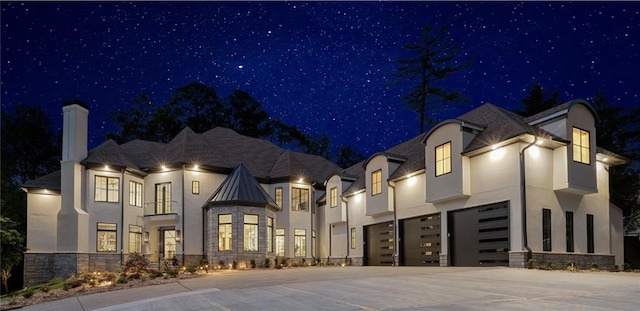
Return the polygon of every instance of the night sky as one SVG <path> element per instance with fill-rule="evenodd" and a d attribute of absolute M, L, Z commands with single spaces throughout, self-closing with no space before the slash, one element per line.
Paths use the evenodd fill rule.
<path fill-rule="evenodd" d="M 235 88 L 246 91 L 263 104 L 268 113 L 311 134 L 327 133 L 333 144 L 350 144 L 366 155 L 389 148 L 418 134 L 417 116 L 406 110 L 400 98 L 411 85 L 390 86 L 398 58 L 410 56 L 402 49 L 405 44 L 417 42 L 424 24 L 450 25 L 450 36 L 460 47 L 460 61 L 473 60 L 471 67 L 446 81 L 445 85 L 460 90 L 468 99 L 467 105 L 451 104 L 434 112 L 437 120 L 453 117 L 488 102 L 510 109 L 517 107 L 533 83 L 540 83 L 547 93 L 559 89 L 561 101 L 577 98 L 589 99 L 600 89 L 613 105 L 640 106 L 640 2 L 521 3 L 377 2 L 262 2 L 244 3 L 210 2 L 185 3 L 163 2 L 104 3 L 92 2 L 37 3 L 1 2 L 1 102 L 3 111 L 18 102 L 44 106 L 57 127 L 61 127 L 61 102 L 77 97 L 90 105 L 90 148 L 105 141 L 105 133 L 116 130 L 109 112 L 120 107 L 127 107 L 138 93 L 145 92 L 155 104 L 167 101 L 175 88 L 196 80 L 212 87 L 224 98 Z"/>

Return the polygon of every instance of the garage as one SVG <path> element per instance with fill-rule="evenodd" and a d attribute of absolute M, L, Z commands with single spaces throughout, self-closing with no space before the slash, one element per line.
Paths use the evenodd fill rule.
<path fill-rule="evenodd" d="M 364 234 L 365 248 L 364 265 L 373 266 L 389 266 L 393 265 L 394 239 L 394 234 L 393 221 L 366 226 L 364 228 Z"/>
<path fill-rule="evenodd" d="M 449 237 L 449 259 L 452 266 L 509 266 L 509 209 L 508 202 L 501 203 L 449 212 L 448 217 Z"/>
<path fill-rule="evenodd" d="M 439 266 L 439 257 L 441 249 L 441 217 L 439 213 L 428 215 L 401 220 L 399 224 L 400 236 L 400 255 L 401 265 L 410 266 Z"/>

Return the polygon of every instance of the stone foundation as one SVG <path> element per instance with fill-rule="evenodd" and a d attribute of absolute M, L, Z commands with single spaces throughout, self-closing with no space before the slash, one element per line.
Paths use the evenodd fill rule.
<path fill-rule="evenodd" d="M 448 255 L 446 254 L 441 254 L 443 253 L 439 254 L 439 264 L 441 267 L 445 267 L 448 266 Z"/>
<path fill-rule="evenodd" d="M 597 265 L 599 269 L 610 269 L 615 267 L 615 255 L 591 254 L 559 253 L 543 252 L 532 252 L 532 259 L 536 261 L 535 268 L 545 268 L 551 265 L 556 269 L 565 269 L 571 262 L 575 263 L 576 267 L 582 269 L 588 269 L 595 265 Z M 509 266 L 516 268 L 523 268 L 528 266 L 527 262 L 525 262 L 526 252 L 509 252 Z"/>

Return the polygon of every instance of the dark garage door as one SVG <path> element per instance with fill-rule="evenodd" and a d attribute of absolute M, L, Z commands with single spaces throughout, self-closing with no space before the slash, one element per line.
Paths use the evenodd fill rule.
<path fill-rule="evenodd" d="M 439 213 L 428 215 L 407 219 L 401 220 L 400 225 L 401 247 L 401 259 L 402 265 L 411 266 L 439 266 L 439 256 L 441 248 L 441 217 Z"/>
<path fill-rule="evenodd" d="M 393 222 L 382 223 L 366 226 L 364 231 L 365 247 L 365 253 L 364 264 L 371 266 L 389 266 L 393 265 L 393 255 L 394 239 Z"/>
<path fill-rule="evenodd" d="M 509 212 L 508 203 L 502 203 L 467 209 L 449 212 L 449 228 L 450 236 L 449 240 L 450 260 L 452 266 L 508 266 L 509 262 L 508 254 L 509 248 Z"/>

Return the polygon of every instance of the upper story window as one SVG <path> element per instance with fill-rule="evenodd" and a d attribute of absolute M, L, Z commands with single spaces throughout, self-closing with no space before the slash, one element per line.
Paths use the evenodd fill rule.
<path fill-rule="evenodd" d="M 590 164 L 590 143 L 589 132 L 578 128 L 573 127 L 573 159 L 574 161 L 586 164 Z"/>
<path fill-rule="evenodd" d="M 115 203 L 119 202 L 119 178 L 117 177 L 95 176 L 95 194 L 94 198 L 96 202 L 110 202 Z"/>
<path fill-rule="evenodd" d="M 382 173 L 381 169 L 376 171 L 372 172 L 371 179 L 371 194 L 374 195 L 380 194 L 382 191 L 381 187 L 382 181 Z"/>
<path fill-rule="evenodd" d="M 129 188 L 130 193 L 129 204 L 132 206 L 142 207 L 142 184 L 138 182 L 132 181 L 130 181 Z"/>
<path fill-rule="evenodd" d="M 156 214 L 168 214 L 173 212 L 171 204 L 171 183 L 161 183 L 155 185 L 156 198 L 155 199 Z"/>
<path fill-rule="evenodd" d="M 275 203 L 280 207 L 282 207 L 283 199 L 283 188 L 281 187 L 277 187 L 275 190 Z"/>
<path fill-rule="evenodd" d="M 192 181 L 192 194 L 200 194 L 200 182 L 198 181 Z"/>
<path fill-rule="evenodd" d="M 330 189 L 330 207 L 332 208 L 337 207 L 338 203 L 337 192 L 337 187 L 334 187 Z"/>
<path fill-rule="evenodd" d="M 292 211 L 308 211 L 309 207 L 309 189 L 299 188 L 292 188 L 291 201 L 291 207 Z"/>
<path fill-rule="evenodd" d="M 440 176 L 451 172 L 451 141 L 443 144 L 436 147 L 435 150 L 435 175 Z"/>

